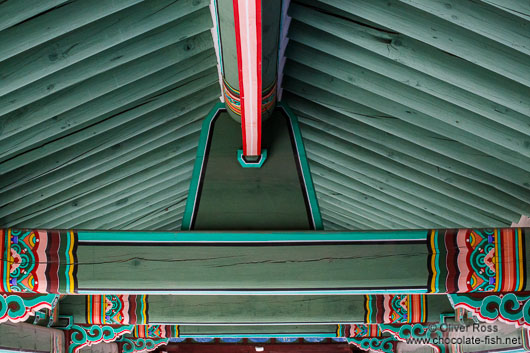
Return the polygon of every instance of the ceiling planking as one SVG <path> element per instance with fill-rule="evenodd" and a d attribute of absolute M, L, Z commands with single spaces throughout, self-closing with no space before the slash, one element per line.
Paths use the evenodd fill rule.
<path fill-rule="evenodd" d="M 33 7 L 33 1 L 5 1 L 0 4 L 0 13 L 3 19 L 0 34 L 0 95 L 0 226 L 6 227 L 74 228 L 93 229 L 179 229 L 186 198 L 202 120 L 219 97 L 218 74 L 210 29 L 212 25 L 208 0 L 154 1 L 124 0 L 65 1 L 46 0 Z"/>
<path fill-rule="evenodd" d="M 499 5 L 497 1 L 471 1 L 405 0 L 401 1 L 337 0 L 291 1 L 289 12 L 291 19 L 283 83 L 283 98 L 298 115 L 326 229 L 364 229 L 509 226 L 530 210 L 530 16 L 516 16 L 513 9 Z"/>

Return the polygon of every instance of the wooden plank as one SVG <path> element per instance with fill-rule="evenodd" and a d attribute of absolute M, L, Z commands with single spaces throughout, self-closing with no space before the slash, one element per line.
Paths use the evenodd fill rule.
<path fill-rule="evenodd" d="M 116 201 L 116 195 L 122 197 L 127 197 L 137 190 L 144 190 L 150 185 L 156 185 L 156 183 L 166 180 L 174 175 L 178 175 L 178 171 L 182 170 L 184 174 L 192 171 L 192 163 L 191 159 L 186 162 L 178 161 L 174 159 L 160 163 L 149 168 L 138 172 L 125 178 L 101 187 L 90 192 L 86 192 L 80 196 L 74 196 L 66 202 L 55 202 L 53 196 L 48 202 L 56 206 L 45 211 L 37 216 L 30 218 L 32 223 L 44 228 L 52 228 L 59 229 L 58 225 L 63 223 L 68 224 L 81 223 L 86 214 L 99 210 L 104 214 L 104 208 Z M 28 213 L 36 212 L 30 207 L 25 211 Z"/>
<path fill-rule="evenodd" d="M 4 82 L 0 87 L 0 96 L 19 88 L 109 48 L 187 15 L 209 5 L 209 0 L 185 0 L 181 1 L 167 0 L 155 1 L 143 2 L 136 5 L 71 32 L 67 35 L 45 43 L 32 49 L 4 61 L 0 69 L 0 78 Z"/>
<path fill-rule="evenodd" d="M 177 203 L 161 209 L 156 212 L 153 212 L 148 215 L 143 217 L 139 220 L 134 222 L 127 225 L 126 230 L 140 230 L 144 229 L 155 230 L 175 230 L 181 228 L 165 228 L 164 226 L 171 223 L 177 223 L 182 217 L 184 212 L 187 196 L 187 192 L 182 198 L 177 200 Z"/>
<path fill-rule="evenodd" d="M 81 144 L 88 139 L 93 138 L 110 130 L 129 124 L 136 119 L 141 116 L 149 115 L 154 111 L 171 103 L 182 99 L 188 95 L 197 93 L 209 83 L 211 84 L 218 81 L 218 77 L 212 68 L 196 74 L 182 80 L 162 91 L 150 94 L 138 101 L 131 103 L 120 108 L 121 111 L 108 117 L 105 114 L 100 121 L 71 133 L 65 136 L 51 141 L 12 158 L 1 163 L 2 174 L 7 176 L 11 171 L 16 169 L 19 177 L 23 177 L 19 173 L 30 168 L 27 166 L 38 160 L 44 160 L 53 154 L 56 155 L 59 150 L 64 157 L 65 150 L 69 150 L 69 147 Z M 1 187 L 6 187 L 7 182 L 3 182 Z M 113 138 L 120 138 L 118 135 Z M 90 153 L 95 150 L 85 152 Z"/>
<path fill-rule="evenodd" d="M 387 243 L 375 245 L 325 245 L 303 246 L 292 245 L 274 246 L 170 246 L 106 246 L 84 245 L 78 247 L 77 255 L 79 264 L 77 274 L 80 290 L 91 291 L 88 287 L 100 290 L 112 290 L 124 293 L 129 290 L 141 288 L 143 292 L 156 289 L 193 290 L 223 289 L 228 290 L 259 290 L 276 289 L 291 290 L 335 288 L 390 288 L 398 286 L 425 286 L 428 275 L 426 263 L 426 244 L 407 244 L 402 247 Z M 178 260 L 178 271 L 173 269 Z M 377 259 L 377 268 L 374 268 L 374 259 Z M 394 266 L 398 260 L 401 266 Z M 140 250 L 141 258 L 136 257 Z"/>
<path fill-rule="evenodd" d="M 321 206 L 321 212 L 323 219 L 329 219 L 343 228 L 349 230 L 367 230 L 374 229 L 362 223 L 357 220 L 353 220 L 352 218 L 347 219 L 342 215 L 336 213 L 324 207 L 323 209 Z"/>
<path fill-rule="evenodd" d="M 61 193 L 61 197 L 67 196 L 66 190 L 75 186 L 75 195 L 83 195 L 83 190 L 92 190 L 102 185 L 115 181 L 168 159 L 192 150 L 196 147 L 196 141 L 200 128 L 198 125 L 196 132 L 191 134 L 187 131 L 183 131 L 187 137 L 180 140 L 159 147 L 146 153 L 143 153 L 125 163 L 119 159 L 112 164 L 105 164 L 105 170 L 93 170 L 85 175 L 71 177 L 66 179 L 59 185 L 51 185 L 45 189 L 29 194 L 1 208 L 2 211 L 7 215 L 1 218 L 1 224 L 8 226 L 12 225 L 12 219 L 17 216 L 17 211 L 23 212 L 23 208 L 37 204 L 41 205 L 40 212 L 46 210 L 50 205 L 46 199 Z M 31 217 L 33 215 L 26 215 L 21 218 L 19 213 L 17 219 L 17 224 L 22 221 Z M 112 169 L 114 173 L 103 173 Z M 131 155 L 125 155 L 128 160 Z"/>
<path fill-rule="evenodd" d="M 480 0 L 491 5 L 527 20 L 530 20 L 530 0 Z"/>
<path fill-rule="evenodd" d="M 156 96 L 148 97 L 155 93 L 164 93 L 164 89 L 169 90 L 174 89 L 179 82 L 199 73 L 209 69 L 214 73 L 216 60 L 213 50 L 208 50 L 183 62 L 176 64 L 124 87 L 112 91 L 106 95 L 102 96 L 37 125 L 32 129 L 16 135 L 7 140 L 2 141 L 0 148 L 0 160 L 5 160 L 10 157 L 24 152 L 32 148 L 39 147 L 45 142 L 55 140 L 95 123 L 111 117 L 137 105 L 145 104 Z"/>
<path fill-rule="evenodd" d="M 479 226 L 510 225 L 513 220 L 507 220 L 493 213 L 484 211 L 478 208 L 470 202 L 465 203 L 454 198 L 446 195 L 440 191 L 433 190 L 424 185 L 418 184 L 410 179 L 414 177 L 413 173 L 408 173 L 404 176 L 384 169 L 384 164 L 363 161 L 357 154 L 358 151 L 344 150 L 326 142 L 321 140 L 317 142 L 305 135 L 305 142 L 307 150 L 313 153 L 317 153 L 323 156 L 327 155 L 332 162 L 343 165 L 350 169 L 355 169 L 366 175 L 382 182 L 387 183 L 410 193 L 416 195 L 420 198 L 433 202 L 451 211 L 461 213 L 474 220 L 468 226 Z M 384 162 L 390 164 L 389 160 Z"/>
<path fill-rule="evenodd" d="M 183 115 L 180 119 L 169 120 L 167 115 L 158 118 L 165 118 L 167 122 L 140 134 L 126 139 L 119 143 L 111 144 L 97 153 L 77 161 L 62 168 L 54 168 L 42 174 L 32 174 L 30 181 L 1 194 L 4 198 L 1 204 L 4 205 L 30 193 L 40 192 L 39 200 L 45 197 L 48 193 L 42 190 L 52 185 L 56 185 L 66 179 L 76 178 L 78 182 L 87 180 L 92 176 L 135 158 L 154 149 L 200 130 L 200 120 L 212 105 L 208 104 L 194 109 L 191 113 Z M 6 215 L 3 210 L 11 207 L 3 207 L 0 215 Z M 172 116 L 172 112 L 164 112 Z M 215 98 L 210 96 L 210 102 Z"/>
<path fill-rule="evenodd" d="M 421 72 L 469 92 L 501 105 L 498 109 L 503 112 L 502 106 L 513 110 L 526 115 L 530 115 L 530 102 L 526 99 L 530 94 L 530 89 L 503 76 L 482 68 L 422 42 L 398 33 L 391 32 L 374 27 L 366 26 L 305 8 L 293 3 L 290 7 L 290 14 L 297 20 L 331 34 L 351 43 L 417 71 Z M 459 100 L 458 96 L 453 98 Z"/>
<path fill-rule="evenodd" d="M 132 38 L 120 44 L 107 49 L 99 53 L 44 77 L 30 84 L 13 91 L 0 97 L 0 115 L 6 114 L 45 97 L 65 89 L 104 72 L 108 72 L 112 69 L 156 51 L 180 42 L 184 45 L 191 44 L 185 40 L 209 29 L 209 22 L 210 13 L 206 7 L 141 35 Z"/>
<path fill-rule="evenodd" d="M 397 61 L 392 60 L 360 47 L 336 36 L 297 21 L 292 21 L 289 34 L 291 40 L 319 50 L 328 54 L 362 67 L 413 88 L 412 92 L 418 90 L 464 109 L 480 115 L 505 126 L 525 134 L 530 134 L 530 126 L 528 122 L 528 115 L 517 112 L 483 97 L 477 91 L 471 92 L 419 71 L 415 68 L 408 67 Z"/>
<path fill-rule="evenodd" d="M 437 98 L 379 74 L 308 47 L 291 43 L 286 53 L 288 58 L 330 75 L 349 84 L 408 107 L 410 113 L 406 113 L 408 120 L 399 115 L 401 119 L 412 122 L 419 126 L 428 126 L 435 131 L 443 132 L 444 136 L 450 136 L 457 140 L 465 140 L 475 145 L 480 145 L 483 150 L 495 156 L 500 156 L 514 165 L 527 165 L 526 169 L 530 172 L 530 139 L 529 135 L 509 128 L 443 100 Z"/>
<path fill-rule="evenodd" d="M 356 207 L 348 207 L 340 205 L 340 202 L 327 197 L 320 192 L 317 192 L 319 203 L 319 205 L 325 209 L 327 213 L 333 213 L 337 219 L 340 219 L 349 224 L 350 220 L 365 226 L 360 229 L 372 229 L 376 230 L 385 229 L 393 229 L 385 225 L 377 220 L 377 218 Z"/>
<path fill-rule="evenodd" d="M 493 195 L 498 194 L 494 188 L 459 176 L 453 173 L 448 173 L 442 177 L 438 175 L 438 165 L 429 165 L 415 158 L 400 153 L 381 144 L 367 140 L 353 134 L 336 129 L 332 126 L 315 127 L 311 121 L 306 125 L 305 120 L 301 120 L 307 128 L 303 128 L 305 136 L 335 149 L 343 150 L 345 154 L 353 155 L 359 159 L 395 174 L 399 175 L 419 184 L 456 199 L 489 213 L 511 220 L 517 220 L 521 214 L 530 211 L 527 207 L 521 212 L 518 199 L 510 198 L 509 202 L 502 205 L 488 192 L 492 191 Z M 445 180 L 451 180 L 450 184 Z"/>
<path fill-rule="evenodd" d="M 64 222 L 60 223 L 56 223 L 58 229 L 75 228 L 95 229 L 99 227 L 88 226 L 84 227 L 80 226 L 82 224 L 99 221 L 105 219 L 110 219 L 118 214 L 127 215 L 133 212 L 132 206 L 136 201 L 148 198 L 150 203 L 155 201 L 155 193 L 173 187 L 177 184 L 189 182 L 191 174 L 190 164 L 188 162 L 187 167 L 178 166 L 178 168 L 170 169 L 169 171 L 138 185 L 125 189 L 123 193 L 108 195 L 103 194 L 104 190 L 98 191 L 100 195 L 106 196 L 97 204 L 97 208 L 90 211 L 91 212 L 75 213 L 71 218 Z M 44 220 L 45 224 L 52 224 L 52 222 Z"/>
<path fill-rule="evenodd" d="M 477 1 L 459 1 L 431 0 L 425 1 L 419 0 L 399 0 L 402 2 L 462 27 L 507 46 L 530 56 L 530 21 L 530 10 L 528 13 L 529 17 L 525 20 L 506 12 L 499 11 L 496 7 L 489 5 L 485 2 Z"/>
<path fill-rule="evenodd" d="M 316 151 L 306 146 L 309 158 L 333 170 L 339 171 L 343 175 L 350 177 L 354 177 L 355 179 L 387 193 L 392 196 L 406 201 L 414 205 L 419 206 L 426 211 L 437 215 L 456 225 L 470 226 L 477 222 L 472 216 L 467 216 L 467 212 L 463 214 L 462 213 L 454 212 L 452 206 L 449 210 L 446 203 L 441 205 L 422 195 L 409 189 L 402 189 L 401 185 L 397 185 L 387 180 L 381 181 L 382 174 L 378 177 L 371 174 L 378 171 L 363 164 L 362 167 L 367 167 L 370 171 L 360 170 L 359 166 L 356 161 L 355 167 L 344 164 L 342 160 L 329 161 L 328 156 L 334 152 L 327 150 L 323 147 Z M 409 183 L 405 180 L 400 180 L 405 186 Z M 488 218 L 488 222 L 492 221 Z"/>
<path fill-rule="evenodd" d="M 0 5 L 0 31 L 37 16 L 67 3 L 70 0 L 42 0 L 38 1 L 32 0 L 19 0 L 15 1 L 3 1 Z"/>
<path fill-rule="evenodd" d="M 394 206 L 399 210 L 389 209 L 395 214 L 399 214 L 402 218 L 411 217 L 422 224 L 421 228 L 444 228 L 451 227 L 452 222 L 443 218 L 436 214 L 425 210 L 417 204 L 404 201 L 402 198 L 394 196 L 384 189 L 385 193 L 376 187 L 370 187 L 377 184 L 362 183 L 355 178 L 352 178 L 330 169 L 313 160 L 311 166 L 316 185 L 323 185 L 333 189 L 340 186 L 343 194 L 348 196 L 351 192 L 372 197 L 376 199 L 374 203 L 378 203 L 379 208 L 385 209 L 385 203 Z"/>
<path fill-rule="evenodd" d="M 481 190 L 487 190 L 489 199 L 523 214 L 530 212 L 528 200 L 530 199 L 530 191 L 519 187 L 502 179 L 451 158 L 445 156 L 415 143 L 416 139 L 407 140 L 391 134 L 393 130 L 382 127 L 376 122 L 383 119 L 370 118 L 381 113 L 375 111 L 371 111 L 367 108 L 356 107 L 357 115 L 360 120 L 356 120 L 298 96 L 287 93 L 286 98 L 291 106 L 297 113 L 300 119 L 308 124 L 317 127 L 322 125 L 326 128 L 331 126 L 354 134 L 376 143 L 381 143 L 381 141 L 395 152 L 404 154 L 432 165 L 436 166 L 436 173 L 429 173 L 429 168 L 421 168 L 421 164 L 415 165 L 417 169 L 426 173 L 431 174 L 448 183 L 458 183 L 459 179 L 475 181 L 482 186 Z M 321 100 L 324 95 L 314 92 L 314 96 L 319 96 Z M 367 120 L 378 129 L 372 127 L 366 123 Z M 387 156 L 393 158 L 395 154 Z M 455 174 L 460 177 L 454 178 Z"/>
<path fill-rule="evenodd" d="M 507 163 L 504 155 L 497 153 L 490 155 L 492 149 L 487 147 L 488 143 L 484 142 L 475 144 L 464 138 L 455 141 L 454 131 L 446 131 L 447 125 L 441 124 L 435 124 L 434 120 L 418 112 L 413 112 L 410 108 L 355 87 L 333 77 L 305 66 L 289 62 L 284 75 L 301 80 L 341 98 L 363 105 L 376 110 L 383 114 L 378 114 L 378 120 L 390 120 L 393 125 L 401 123 L 396 118 L 408 123 L 405 132 L 395 129 L 388 131 L 394 134 L 400 134 L 407 133 L 411 136 L 410 141 L 421 141 L 422 145 L 461 161 L 513 182 L 519 186 L 530 189 L 529 172 L 520 168 L 528 169 L 528 166 L 521 165 L 520 160 L 517 166 Z M 333 99 L 325 107 L 336 110 L 342 114 L 357 118 L 350 109 L 339 109 L 334 107 L 340 99 Z M 422 121 L 411 120 L 416 116 Z M 432 148 L 434 139 L 436 147 Z M 287 79 L 284 79 L 285 85 L 287 85 Z"/>
<path fill-rule="evenodd" d="M 171 129 L 174 123 L 178 123 L 180 127 L 201 117 L 196 114 L 188 114 L 206 102 L 213 102 L 219 90 L 215 83 L 216 76 L 210 74 L 204 78 L 197 79 L 192 83 L 201 83 L 200 87 L 185 85 L 180 87 L 186 94 L 180 93 L 182 98 L 140 116 L 135 119 L 111 129 L 103 130 L 106 126 L 93 125 L 87 133 L 92 134 L 92 138 L 69 145 L 67 143 L 63 144 L 64 148 L 55 153 L 18 168 L 11 172 L 4 174 L 0 183 L 0 191 L 4 192 L 15 189 L 46 174 L 52 173 L 76 163 L 79 167 L 81 161 L 123 142 L 137 137 L 137 147 L 142 146 L 143 136 L 150 131 L 171 131 L 166 129 Z M 77 170 L 81 172 L 87 168 L 97 166 L 87 163 L 86 167 Z M 113 119 L 103 121 L 103 124 Z M 96 129 L 99 133 L 94 136 Z M 71 135 L 67 138 L 70 140 Z"/>
<path fill-rule="evenodd" d="M 136 221 L 141 217 L 149 213 L 162 207 L 167 207 L 183 197 L 187 193 L 189 186 L 189 178 L 176 178 L 173 180 L 168 180 L 146 190 L 146 193 L 140 192 L 123 199 L 117 199 L 122 203 L 117 205 L 123 207 L 114 207 L 104 214 L 98 217 L 94 217 L 82 223 L 76 224 L 74 228 L 81 229 L 121 229 L 120 225 L 124 223 L 129 224 Z"/>
<path fill-rule="evenodd" d="M 121 0 L 109 2 L 105 0 L 91 0 L 90 3 L 84 1 L 78 2 L 68 2 L 61 6 L 17 25 L 0 32 L 0 41 L 2 45 L 0 48 L 0 61 L 5 60 L 24 51 L 72 31 L 99 19 L 113 14 L 136 4 L 142 0 Z"/>
<path fill-rule="evenodd" d="M 50 352 L 65 353 L 65 336 L 63 331 L 56 329 L 49 328 L 30 324 L 31 323 L 13 323 L 7 322 L 0 325 L 1 346 L 3 350 L 19 352 L 21 351 L 44 352 Z"/>
<path fill-rule="evenodd" d="M 498 173 L 495 168 L 487 165 L 487 159 L 482 160 L 472 157 L 482 153 L 478 151 L 474 152 L 463 145 L 455 149 L 455 143 L 438 135 L 406 123 L 385 114 L 337 96 L 313 86 L 288 78 L 285 82 L 287 100 L 301 115 L 308 114 L 319 119 L 328 119 L 331 123 L 340 122 L 337 126 L 354 129 L 359 135 L 379 142 L 383 136 L 387 144 L 394 149 L 416 157 L 441 168 L 494 187 L 522 201 L 526 204 L 530 195 L 530 191 L 502 178 L 502 173 Z M 490 158 L 490 163 L 495 164 L 501 162 Z M 371 132 L 367 125 L 378 129 Z M 299 94 L 308 99 L 290 93 Z M 380 135 L 382 130 L 384 135 Z"/>
<path fill-rule="evenodd" d="M 420 228 L 418 225 L 408 222 L 399 218 L 399 215 L 392 214 L 378 208 L 377 206 L 369 205 L 362 199 L 351 199 L 338 192 L 325 187 L 320 184 L 317 188 L 321 198 L 335 204 L 340 208 L 348 211 L 352 210 L 354 213 L 366 216 L 376 220 L 379 223 L 383 225 L 385 229 L 415 229 Z"/>
<path fill-rule="evenodd" d="M 48 96 L 28 106 L 5 115 L 0 140 L 5 139 L 31 128 L 36 125 L 100 97 L 106 94 L 154 74 L 212 48 L 210 32 L 205 32 L 187 40 L 184 43 L 180 42 L 161 49 L 108 71 L 92 77 L 59 93 Z"/>
<path fill-rule="evenodd" d="M 365 0 L 321 0 L 325 3 L 337 7 L 374 22 L 379 23 L 407 36 L 414 38 L 464 59 L 527 86 L 530 86 L 530 75 L 520 74 L 530 72 L 530 64 L 527 56 L 510 48 L 471 32 L 453 25 L 448 22 L 404 4 L 400 3 L 396 0 L 389 0 L 384 3 Z"/>

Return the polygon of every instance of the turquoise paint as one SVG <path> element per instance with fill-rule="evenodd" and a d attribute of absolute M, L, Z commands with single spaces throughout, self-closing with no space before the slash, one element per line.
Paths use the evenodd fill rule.
<path fill-rule="evenodd" d="M 143 232 L 103 231 L 78 231 L 78 242 L 105 242 L 112 243 L 129 242 L 152 243 L 165 243 L 169 242 L 178 243 L 184 243 L 189 242 L 198 243 L 202 242 L 227 243 L 232 242 L 236 243 L 241 242 L 369 242 L 392 241 L 421 241 L 426 240 L 428 231 L 424 230 L 411 231 L 351 232 L 324 232 L 320 231 L 294 232 L 178 232 Z"/>
<path fill-rule="evenodd" d="M 183 334 L 179 335 L 179 338 L 282 338 L 286 337 L 303 338 L 335 338 L 337 334 L 333 333 L 312 333 L 307 335 L 299 334 L 215 334 L 215 337 L 212 337 L 212 335 L 204 334 L 206 335 L 199 335 L 193 334 L 187 335 Z"/>
<path fill-rule="evenodd" d="M 212 121 L 221 109 L 226 109 L 224 103 L 218 102 L 205 119 L 203 123 L 199 140 L 199 145 L 197 149 L 197 153 L 189 191 L 186 206 L 183 217 L 181 228 L 183 230 L 190 230 L 191 222 L 193 215 L 195 202 L 197 196 L 199 183 L 201 175 L 202 167 L 206 150 L 209 132 L 211 128 Z"/>
<path fill-rule="evenodd" d="M 265 149 L 262 150 L 262 153 L 258 162 L 252 163 L 246 162 L 243 158 L 243 150 L 239 149 L 237 152 L 237 159 L 240 164 L 243 168 L 261 168 L 265 161 L 267 157 L 267 150 Z"/>
<path fill-rule="evenodd" d="M 315 230 L 323 230 L 323 224 L 316 195 L 306 154 L 297 118 L 285 102 L 279 102 L 278 107 L 282 108 L 289 118 L 291 124 L 298 156 L 305 185 L 307 195 L 309 202 Z"/>
<path fill-rule="evenodd" d="M 106 289 L 100 291 L 92 289 L 88 290 L 78 290 L 77 294 L 84 295 L 103 294 L 114 295 L 124 294 L 133 295 L 131 294 L 170 295 L 254 295 L 349 295 L 384 294 L 423 294 L 427 293 L 427 289 L 410 288 L 412 289 L 403 288 L 390 290 L 382 288 L 370 290 L 365 289 L 353 290 L 349 289 L 341 290 L 297 290 L 258 291 L 254 290 L 244 291 L 243 290 L 237 291 L 220 290 L 216 291 L 200 290 L 196 291 L 182 290 L 121 290 L 115 291 Z M 364 322 L 359 322 L 360 324 Z M 356 322 L 348 322 L 352 323 Z"/>

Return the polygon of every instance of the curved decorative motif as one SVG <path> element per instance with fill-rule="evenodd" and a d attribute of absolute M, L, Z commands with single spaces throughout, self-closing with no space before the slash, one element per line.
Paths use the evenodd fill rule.
<path fill-rule="evenodd" d="M 379 325 L 375 324 L 339 324 L 337 328 L 337 337 L 359 338 L 380 337 L 382 333 L 379 327 Z"/>
<path fill-rule="evenodd" d="M 448 295 L 452 305 L 455 309 L 459 308 L 463 308 L 471 312 L 481 320 L 490 323 L 492 323 L 498 320 L 505 323 L 517 325 L 515 327 L 521 327 L 530 328 L 530 296 L 522 296 L 511 293 L 506 294 L 490 295 L 452 294 Z"/>
<path fill-rule="evenodd" d="M 392 335 L 388 337 L 366 338 L 347 338 L 348 343 L 356 346 L 364 350 L 369 350 L 384 353 L 391 353 L 395 352 L 396 345 L 397 341 Z"/>
<path fill-rule="evenodd" d="M 139 338 L 170 338 L 179 337 L 179 330 L 178 325 L 136 325 L 133 332 L 133 336 Z"/>
<path fill-rule="evenodd" d="M 428 238 L 430 276 L 428 286 L 430 292 L 441 293 L 501 292 L 510 292 L 521 291 L 525 288 L 524 239 L 524 228 L 504 228 L 502 229 L 471 229 L 449 230 L 442 231 L 436 230 L 431 231 Z"/>
<path fill-rule="evenodd" d="M 0 296 L 0 323 L 8 321 L 16 323 L 27 320 L 31 316 L 35 315 L 36 310 L 47 309 L 51 310 L 55 303 L 58 299 L 58 295 L 51 294 L 43 295 L 10 295 L 4 294 Z"/>
<path fill-rule="evenodd" d="M 240 92 L 223 79 L 223 90 L 225 101 L 226 107 L 231 111 L 238 116 L 241 116 L 241 103 Z M 264 113 L 268 111 L 275 106 L 276 98 L 276 91 L 277 85 L 275 80 L 272 85 L 264 89 L 262 93 L 262 99 L 261 112 Z"/>
<path fill-rule="evenodd" d="M 446 346 L 442 344 L 435 344 L 435 342 L 442 342 L 443 336 L 442 330 L 439 329 L 439 325 L 432 324 L 428 325 L 419 323 L 415 324 L 404 324 L 400 325 L 382 324 L 379 326 L 383 333 L 391 333 L 397 340 L 405 342 L 410 339 L 427 340 L 433 343 L 424 343 L 430 346 L 440 353 L 446 353 Z"/>
<path fill-rule="evenodd" d="M 89 295 L 87 298 L 86 310 L 87 316 L 87 323 L 91 324 L 106 325 L 104 324 L 121 325 L 133 324 L 140 325 L 148 324 L 147 301 L 147 295 Z"/>
<path fill-rule="evenodd" d="M 365 323 L 385 323 L 389 324 L 396 323 L 417 323 L 426 321 L 426 295 L 414 294 L 410 295 L 365 295 L 365 308 L 366 310 Z"/>
<path fill-rule="evenodd" d="M 121 339 L 122 345 L 122 353 L 134 353 L 142 351 L 143 352 L 149 352 L 154 350 L 160 346 L 168 343 L 170 339 L 166 338 L 155 339 L 133 338 L 125 338 L 125 337 Z"/>
<path fill-rule="evenodd" d="M 121 327 L 103 326 L 94 325 L 90 326 L 72 325 L 68 328 L 71 330 L 69 346 L 68 347 L 68 353 L 77 353 L 81 348 L 102 342 L 108 343 L 116 341 L 121 336 L 127 333 L 131 333 L 134 327 L 133 325 L 119 326 Z"/>
<path fill-rule="evenodd" d="M 37 293 L 75 293 L 77 289 L 77 264 L 76 252 L 77 246 L 77 234 L 72 231 L 57 231 L 0 229 L 0 255 L 5 261 L 0 262 L 0 269 L 2 276 L 0 283 L 0 292 Z"/>

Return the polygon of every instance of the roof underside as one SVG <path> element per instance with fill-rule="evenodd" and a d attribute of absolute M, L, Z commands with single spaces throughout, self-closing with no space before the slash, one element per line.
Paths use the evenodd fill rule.
<path fill-rule="evenodd" d="M 186 198 L 202 119 L 220 96 L 215 54 L 210 32 L 211 17 L 206 0 L 166 0 L 141 2 L 137 0 L 39 1 L 4 1 L 0 5 L 0 115 L 1 122 L 0 143 L 0 226 L 97 229 L 179 229 Z"/>
<path fill-rule="evenodd" d="M 530 210 L 530 1 L 470 1 L 406 0 L 400 1 L 346 0 L 292 1 L 289 11 L 291 19 L 283 83 L 284 98 L 298 115 L 323 218 L 327 229 L 364 229 L 508 226 Z"/>
<path fill-rule="evenodd" d="M 386 229 L 478 226 L 508 226 L 530 211 L 530 2 L 513 0 L 453 1 L 424 0 L 308 0 L 291 2 L 289 38 L 283 82 L 283 98 L 298 115 L 326 229 Z M 218 100 L 220 90 L 207 0 L 141 0 L 39 1 L 20 0 L 0 2 L 0 227 L 179 230 L 203 118 Z"/>

